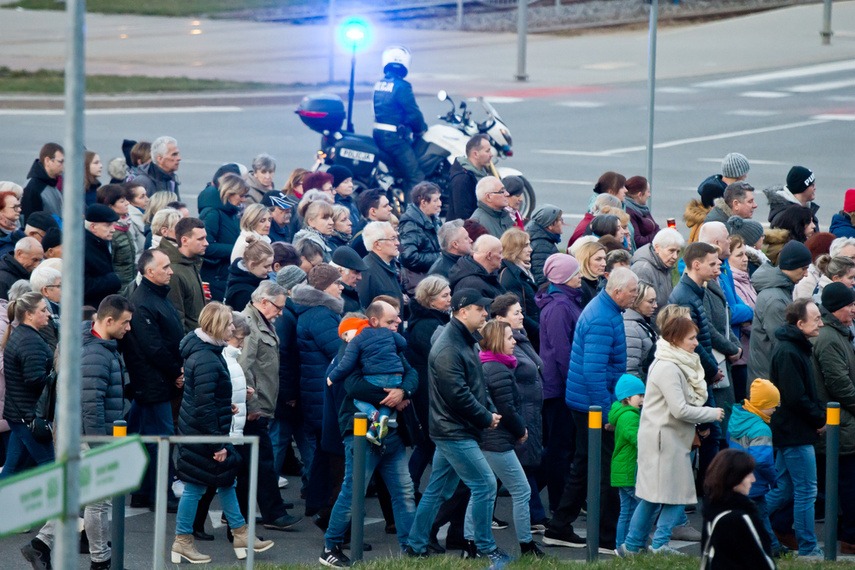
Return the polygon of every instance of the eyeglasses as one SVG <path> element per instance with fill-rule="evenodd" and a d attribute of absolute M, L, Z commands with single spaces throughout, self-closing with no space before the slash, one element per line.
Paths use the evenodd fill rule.
<path fill-rule="evenodd" d="M 268 302 L 269 303 L 275 307 L 280 313 L 284 310 L 285 306 L 280 306 L 273 302 L 274 301 L 267 300 Z"/>
<path fill-rule="evenodd" d="M 12 206 L 7 206 L 3 209 L 8 209 L 10 208 L 14 210 L 15 211 L 21 211 L 22 209 L 22 207 L 19 203 L 18 205 Z"/>
<path fill-rule="evenodd" d="M 52 159 L 53 161 L 61 164 L 64 163 L 64 158 L 62 159 L 58 159 L 51 157 L 51 161 Z"/>
<path fill-rule="evenodd" d="M 487 194 L 492 194 L 501 195 L 510 194 L 506 191 L 508 190 L 502 189 L 504 190 L 490 192 Z"/>
<path fill-rule="evenodd" d="M 397 243 L 399 243 L 399 237 L 395 236 L 397 237 L 389 238 L 382 238 L 375 240 L 378 241 L 391 241 Z"/>
<path fill-rule="evenodd" d="M 61 288 L 61 284 L 57 284 L 59 285 L 46 285 L 45 288 Z"/>

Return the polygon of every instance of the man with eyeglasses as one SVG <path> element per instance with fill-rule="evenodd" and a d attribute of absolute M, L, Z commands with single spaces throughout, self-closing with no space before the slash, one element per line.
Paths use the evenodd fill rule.
<path fill-rule="evenodd" d="M 274 468 L 274 455 L 269 429 L 270 422 L 274 417 L 279 389 L 279 340 L 272 322 L 280 316 L 288 298 L 285 289 L 273 281 L 264 280 L 252 294 L 250 302 L 241 313 L 245 317 L 250 328 L 250 333 L 245 339 L 238 361 L 245 373 L 247 387 L 255 390 L 255 395 L 247 401 L 247 413 L 244 431 L 245 436 L 259 435 L 258 491 L 257 500 L 265 527 L 274 530 L 284 530 L 297 524 L 302 517 L 289 515 L 278 486 L 278 476 Z M 250 461 L 248 446 L 239 446 L 244 466 L 238 476 L 237 489 L 238 500 L 245 517 L 247 512 L 247 494 L 249 482 L 248 466 Z"/>
<path fill-rule="evenodd" d="M 501 180 L 492 176 L 488 176 L 481 179 L 476 186 L 477 207 L 471 218 L 486 228 L 489 233 L 497 238 L 501 238 L 502 234 L 513 226 L 513 220 L 506 209 L 508 205 L 508 194 Z"/>
<path fill-rule="evenodd" d="M 371 222 L 363 229 L 362 236 L 369 253 L 363 258 L 368 269 L 362 273 L 362 279 L 356 284 L 361 305 L 366 307 L 379 295 L 388 295 L 397 299 L 402 308 L 405 304 L 406 298 L 401 285 L 400 268 L 397 258 L 399 251 L 399 242 L 397 232 L 389 222 Z"/>
<path fill-rule="evenodd" d="M 268 236 L 272 242 L 282 242 L 292 244 L 291 221 L 291 205 L 287 200 L 284 194 L 278 191 L 273 191 L 265 194 L 261 202 L 263 205 L 267 206 L 271 215 L 271 224 Z"/>
<path fill-rule="evenodd" d="M 21 202 L 22 210 L 22 225 L 28 216 L 34 212 L 43 211 L 61 218 L 63 201 L 61 191 L 64 166 L 64 150 L 58 143 L 46 143 L 40 151 L 39 158 L 35 160 L 27 176 L 29 180 L 24 190 Z"/>

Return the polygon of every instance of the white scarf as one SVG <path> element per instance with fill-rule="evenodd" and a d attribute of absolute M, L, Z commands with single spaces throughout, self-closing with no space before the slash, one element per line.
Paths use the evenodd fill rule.
<path fill-rule="evenodd" d="M 660 338 L 657 342 L 655 357 L 657 359 L 675 364 L 685 376 L 690 389 L 688 403 L 696 407 L 703 406 L 708 398 L 707 386 L 705 380 L 705 374 L 698 354 L 690 353 L 681 348 L 675 346 Z"/>

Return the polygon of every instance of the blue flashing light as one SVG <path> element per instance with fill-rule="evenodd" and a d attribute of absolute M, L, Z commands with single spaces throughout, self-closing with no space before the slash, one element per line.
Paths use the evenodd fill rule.
<path fill-rule="evenodd" d="M 368 46 L 372 41 L 371 25 L 365 18 L 357 16 L 351 16 L 341 22 L 338 28 L 338 41 L 346 50 L 360 50 Z"/>

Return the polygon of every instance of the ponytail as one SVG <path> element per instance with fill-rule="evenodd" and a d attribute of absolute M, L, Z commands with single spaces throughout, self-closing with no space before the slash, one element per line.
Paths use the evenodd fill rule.
<path fill-rule="evenodd" d="M 39 303 L 44 298 L 41 294 L 34 292 L 28 292 L 8 304 L 7 313 L 9 324 L 4 335 L 2 343 L 4 349 L 11 333 L 13 322 L 17 320 L 19 324 L 23 323 L 27 313 L 31 313 L 35 311 Z"/>

